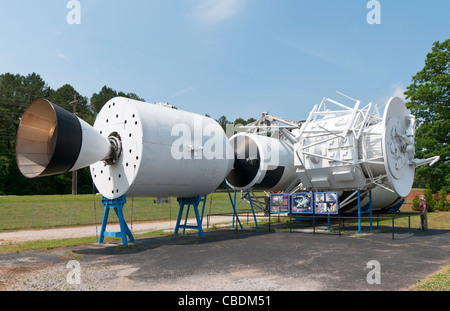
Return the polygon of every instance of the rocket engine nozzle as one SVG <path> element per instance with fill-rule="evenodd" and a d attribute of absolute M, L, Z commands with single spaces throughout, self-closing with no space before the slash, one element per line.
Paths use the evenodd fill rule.
<path fill-rule="evenodd" d="M 99 134 L 87 123 L 73 114 L 45 99 L 37 99 L 31 103 L 24 113 L 20 121 L 16 138 L 16 158 L 19 169 L 25 177 L 30 178 L 55 175 L 79 169 L 110 157 L 112 147 L 109 141 Z"/>

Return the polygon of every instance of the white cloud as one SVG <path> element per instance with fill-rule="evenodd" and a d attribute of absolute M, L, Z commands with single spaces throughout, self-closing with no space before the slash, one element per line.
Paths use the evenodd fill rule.
<path fill-rule="evenodd" d="M 300 42 L 291 40 L 285 40 L 281 39 L 281 43 L 282 42 L 288 46 L 310 57 L 312 57 L 321 61 L 332 65 L 340 66 L 344 67 L 341 63 L 336 60 L 337 58 L 335 54 L 334 57 L 330 57 L 327 53 L 327 49 L 322 49 L 318 47 L 314 47 L 304 42 Z"/>
<path fill-rule="evenodd" d="M 246 4 L 246 0 L 200 0 L 198 5 L 195 6 L 192 10 L 192 16 L 201 23 L 209 25 L 219 23 L 229 19 L 240 13 Z"/>
<path fill-rule="evenodd" d="M 399 97 L 405 104 L 406 100 L 406 95 L 404 95 L 404 93 L 407 89 L 404 83 L 400 82 L 396 82 L 391 85 L 389 89 L 388 94 L 382 95 L 379 98 L 379 102 L 376 102 L 380 105 L 379 106 L 380 109 L 384 107 L 387 103 L 391 97 Z"/>
<path fill-rule="evenodd" d="M 394 83 L 391 87 L 391 96 L 393 97 L 397 97 L 401 98 L 405 103 L 406 99 L 406 95 L 404 93 L 407 89 L 405 85 L 401 82 L 396 82 L 398 83 Z"/>
<path fill-rule="evenodd" d="M 56 51 L 56 56 L 66 61 L 70 61 L 71 60 L 70 57 L 65 54 L 61 53 L 60 51 Z"/>
<path fill-rule="evenodd" d="M 175 97 L 183 95 L 192 91 L 195 90 L 195 87 L 186 87 L 184 88 L 183 88 L 175 92 L 172 96 Z"/>
<path fill-rule="evenodd" d="M 406 95 L 404 95 L 404 92 L 407 90 L 405 85 L 401 82 L 396 82 L 391 85 L 389 90 L 389 94 L 386 94 L 388 95 L 382 97 L 383 104 L 384 103 L 385 103 L 392 97 L 398 97 L 404 101 L 402 102 L 406 102 Z"/>

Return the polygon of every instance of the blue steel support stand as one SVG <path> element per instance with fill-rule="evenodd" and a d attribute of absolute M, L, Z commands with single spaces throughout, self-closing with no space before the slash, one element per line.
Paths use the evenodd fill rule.
<path fill-rule="evenodd" d="M 361 197 L 366 197 L 368 195 L 362 196 L 361 196 L 360 189 L 357 190 L 358 202 L 358 233 L 361 233 L 361 213 L 362 215 L 361 206 Z M 369 206 L 370 224 L 370 230 L 371 232 L 373 228 L 372 223 L 372 197 L 371 190 L 369 190 Z"/>
<path fill-rule="evenodd" d="M 179 229 L 183 227 L 183 236 L 186 228 L 191 229 L 197 229 L 199 238 L 204 236 L 202 227 L 202 223 L 206 201 L 206 195 L 202 198 L 199 194 L 197 197 L 189 198 L 178 198 L 177 200 L 179 204 L 180 208 L 177 219 L 174 235 L 178 235 Z M 197 224 L 196 226 L 191 225 L 187 225 L 188 216 L 191 205 L 193 206 Z M 184 210 L 185 205 L 187 207 L 184 224 L 181 224 L 181 220 Z M 198 210 L 198 207 L 201 201 L 203 204 L 201 216 Z"/>
<path fill-rule="evenodd" d="M 234 228 L 235 218 L 236 216 L 236 219 L 241 229 L 243 229 L 242 225 L 237 214 L 236 209 L 236 190 L 234 190 L 234 201 L 231 196 L 231 194 L 227 183 L 225 180 L 225 183 L 230 201 L 233 209 L 233 213 L 232 228 Z"/>
<path fill-rule="evenodd" d="M 328 217 L 328 225 L 327 230 L 330 231 L 331 227 L 330 215 L 329 213 L 327 219 Z"/>
<path fill-rule="evenodd" d="M 369 194 L 369 211 L 370 215 L 369 213 L 370 217 L 370 231 L 372 231 L 372 194 L 370 189 Z"/>
<path fill-rule="evenodd" d="M 99 239 L 98 243 L 102 245 L 105 236 L 121 237 L 124 246 L 128 246 L 127 235 L 130 240 L 130 242 L 134 243 L 134 238 L 132 234 L 125 221 L 123 214 L 123 208 L 126 202 L 126 196 L 124 195 L 116 199 L 108 199 L 104 197 L 101 199 L 105 209 Z M 106 229 L 110 208 L 114 209 L 114 210 L 119 220 L 120 226 L 120 232 L 105 232 Z"/>
<path fill-rule="evenodd" d="M 231 195 L 230 190 L 226 181 L 225 182 L 225 183 L 230 201 L 233 208 L 233 213 L 232 228 L 234 228 L 235 218 L 236 216 L 236 219 L 241 229 L 243 229 L 243 227 L 240 221 L 237 213 L 236 196 L 236 190 L 234 190 L 234 198 L 231 197 Z M 256 228 L 259 229 L 258 224 L 254 210 L 252 199 L 248 189 L 247 188 L 247 193 L 249 200 L 251 208 L 252 213 L 254 218 Z"/>
<path fill-rule="evenodd" d="M 358 189 L 357 192 L 358 208 L 358 233 L 361 233 L 361 202 L 360 189 Z"/>
<path fill-rule="evenodd" d="M 251 207 L 251 208 L 253 215 L 255 223 L 255 225 L 258 230 L 258 227 L 259 229 L 258 224 L 254 210 L 253 204 L 252 201 L 251 196 L 248 189 L 247 188 L 247 193 Z"/>

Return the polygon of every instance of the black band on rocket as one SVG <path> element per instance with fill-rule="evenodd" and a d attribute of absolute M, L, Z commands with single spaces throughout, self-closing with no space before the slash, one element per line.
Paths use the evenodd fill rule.
<path fill-rule="evenodd" d="M 52 140 L 55 140 L 53 153 L 50 161 L 45 170 L 41 174 L 40 176 L 44 176 L 53 175 L 57 173 L 63 173 L 68 171 L 73 167 L 77 160 L 81 149 L 82 139 L 82 132 L 80 123 L 77 117 L 73 114 L 54 104 L 51 104 L 55 112 L 57 121 L 57 126 L 54 134 Z"/>

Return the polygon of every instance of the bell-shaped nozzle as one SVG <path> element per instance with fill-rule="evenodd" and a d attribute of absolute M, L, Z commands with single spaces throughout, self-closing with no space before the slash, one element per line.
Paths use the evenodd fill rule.
<path fill-rule="evenodd" d="M 16 160 L 21 173 L 28 178 L 55 175 L 79 169 L 100 161 L 110 158 L 113 149 L 108 139 L 99 134 L 94 128 L 74 114 L 69 112 L 45 99 L 37 99 L 31 103 L 24 113 L 19 124 L 16 140 Z"/>

